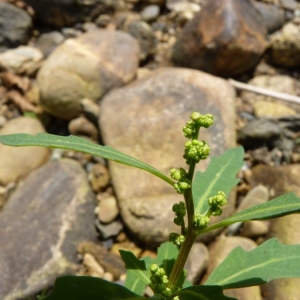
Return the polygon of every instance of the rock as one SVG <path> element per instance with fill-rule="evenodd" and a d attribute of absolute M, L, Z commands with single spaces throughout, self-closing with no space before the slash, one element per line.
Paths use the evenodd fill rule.
<path fill-rule="evenodd" d="M 24 43 L 29 39 L 29 35 L 32 25 L 32 21 L 29 15 L 23 10 L 19 8 L 12 4 L 5 2 L 0 2 L 0 22 L 1 26 L 0 37 L 0 53 L 10 48 L 16 47 Z"/>
<path fill-rule="evenodd" d="M 269 102 L 258 100 L 253 104 L 254 114 L 259 117 L 279 117 L 284 116 L 295 115 L 296 111 L 288 106 L 280 103 L 273 102 Z"/>
<path fill-rule="evenodd" d="M 127 241 L 120 243 L 114 243 L 110 251 L 110 252 L 115 254 L 120 255 L 119 250 L 123 250 L 130 251 L 138 258 L 139 258 L 142 252 L 142 249 L 141 249 L 134 244 L 136 243 L 130 242 L 125 242 Z"/>
<path fill-rule="evenodd" d="M 30 174 L 21 186 L 17 188 L 0 214 L 0 236 L 1 240 L 0 251 L 0 268 L 5 271 L 0 273 L 0 298 L 7 300 L 26 298 L 53 284 L 56 276 L 74 272 L 78 267 L 76 255 L 76 246 L 84 240 L 96 240 L 96 233 L 93 224 L 93 212 L 95 204 L 94 196 L 88 184 L 85 172 L 78 163 L 72 160 L 65 159 L 60 161 L 51 162 Z"/>
<path fill-rule="evenodd" d="M 109 93 L 102 101 L 99 122 L 104 142 L 109 145 L 149 164 L 168 174 L 171 168 L 185 166 L 182 156 L 186 139 L 181 133 L 182 127 L 189 119 L 191 112 L 201 110 L 202 114 L 209 113 L 215 115 L 216 123 L 210 130 L 201 131 L 200 138 L 207 141 L 212 148 L 212 155 L 219 155 L 227 148 L 235 145 L 235 132 L 234 121 L 235 117 L 234 106 L 235 97 L 233 89 L 226 81 L 198 71 L 178 68 L 164 68 L 153 72 L 147 76 L 113 92 Z M 153 246 L 166 240 L 171 230 L 177 229 L 172 222 L 174 215 L 171 209 L 173 203 L 181 201 L 182 197 L 176 194 L 172 187 L 144 171 L 110 162 L 109 167 L 122 218 L 131 231 L 139 238 Z M 233 202 L 227 206 L 228 210 L 223 217 L 231 213 Z M 209 161 L 204 161 L 199 165 L 203 170 Z"/>
<path fill-rule="evenodd" d="M 83 264 L 87 270 L 87 275 L 90 276 L 102 278 L 103 277 L 105 272 L 103 268 L 102 267 L 90 253 L 85 253 L 83 259 Z"/>
<path fill-rule="evenodd" d="M 37 49 L 29 46 L 20 46 L 20 47 L 0 53 L 0 69 L 21 75 L 25 75 L 29 76 L 36 73 L 37 70 L 40 66 L 43 58 L 43 54 Z"/>
<path fill-rule="evenodd" d="M 86 118 L 92 122 L 93 124 L 97 124 L 98 117 L 100 112 L 99 105 L 97 104 L 93 101 L 87 98 L 84 98 L 80 103 L 82 111 Z"/>
<path fill-rule="evenodd" d="M 242 237 L 224 237 L 219 239 L 211 245 L 209 246 L 210 256 L 210 260 L 207 272 L 202 282 L 205 282 L 211 273 L 227 256 L 233 249 L 239 246 L 243 248 L 244 250 L 249 251 L 255 249 L 256 245 L 252 240 Z M 253 286 L 251 287 L 235 289 L 228 289 L 224 290 L 224 294 L 230 297 L 234 297 L 240 300 L 261 300 L 260 289 L 258 286 Z"/>
<path fill-rule="evenodd" d="M 47 162 L 50 153 L 49 149 L 40 147 L 25 147 L 19 148 L 15 147 L 11 147 L 0 144 L 0 157 L 4 159 L 0 159 L 0 184 L 7 185 L 8 183 L 16 181 L 22 178 L 35 169 Z M 0 135 L 20 133 L 36 134 L 40 132 L 46 132 L 39 120 L 34 118 L 24 117 L 18 117 L 7 122 L 0 130 Z"/>
<path fill-rule="evenodd" d="M 118 216 L 119 212 L 119 211 L 116 198 L 112 195 L 110 196 L 105 198 L 100 201 L 99 208 L 98 216 L 99 220 L 103 223 L 110 223 Z"/>
<path fill-rule="evenodd" d="M 268 33 L 272 33 L 279 29 L 284 25 L 285 21 L 285 11 L 277 6 L 273 4 L 268 4 L 263 2 L 253 1 L 253 3 L 255 7 L 259 12 L 262 17 L 263 24 L 264 24 L 267 29 Z"/>
<path fill-rule="evenodd" d="M 276 75 L 272 76 L 268 75 L 258 75 L 248 82 L 251 85 L 258 87 L 267 89 L 278 92 L 297 96 L 298 90 L 298 85 L 297 80 L 289 76 L 285 75 Z M 256 111 L 258 111 L 258 114 L 267 114 L 266 111 L 261 108 L 263 102 L 270 102 L 273 104 L 265 104 L 265 106 L 274 107 L 269 111 L 268 116 L 273 116 L 280 115 L 280 111 L 278 109 L 278 105 L 272 105 L 276 103 L 282 104 L 279 107 L 286 107 L 284 113 L 288 112 L 289 108 L 293 108 L 299 111 L 299 104 L 295 105 L 290 103 L 287 106 L 287 101 L 279 100 L 275 98 L 250 92 L 244 91 L 241 94 L 241 98 L 246 102 L 256 105 Z M 260 104 L 255 104 L 257 102 Z"/>
<path fill-rule="evenodd" d="M 198 284 L 202 275 L 206 269 L 208 265 L 209 261 L 209 253 L 207 248 L 204 244 L 200 243 L 194 243 L 192 247 L 185 265 L 185 269 L 187 269 L 187 279 L 194 284 Z"/>
<path fill-rule="evenodd" d="M 53 32 L 45 33 L 41 34 L 38 39 L 35 46 L 42 52 L 45 57 L 49 56 L 50 53 L 54 51 L 53 50 L 65 40 L 64 36 L 59 32 L 57 31 L 51 31 Z"/>
<path fill-rule="evenodd" d="M 159 15 L 160 11 L 160 7 L 157 5 L 148 5 L 150 6 L 146 6 L 141 12 L 141 17 L 143 21 L 148 22 L 154 21 Z"/>
<path fill-rule="evenodd" d="M 295 0 L 279 0 L 281 7 L 285 9 L 293 11 L 299 7 L 297 1 Z"/>
<path fill-rule="evenodd" d="M 231 76 L 243 73 L 252 69 L 259 61 L 266 48 L 266 44 L 265 40 L 266 30 L 263 25 L 260 17 L 257 12 L 249 1 L 241 0 L 227 0 L 221 1 L 215 0 L 211 0 L 195 15 L 194 19 L 187 23 L 175 45 L 173 51 L 172 60 L 178 65 L 201 70 L 220 76 Z"/>
<path fill-rule="evenodd" d="M 264 186 L 260 184 L 258 184 L 258 185 L 251 189 L 243 199 L 238 207 L 237 212 L 239 212 L 243 210 L 245 210 L 256 205 L 259 205 L 265 203 L 269 200 L 269 193 L 268 189 Z"/>
<path fill-rule="evenodd" d="M 262 236 L 268 233 L 269 229 L 269 222 L 265 221 L 251 221 L 243 224 L 243 226 L 240 232 L 240 235 L 244 237 L 252 238 L 256 238 L 260 236 Z"/>
<path fill-rule="evenodd" d="M 89 21 L 93 19 L 100 14 L 107 12 L 107 11 L 117 9 L 120 5 L 120 1 L 116 0 L 112 1 L 94 0 L 85 1 L 65 0 L 47 1 L 49 0 L 25 0 L 25 2 L 31 6 L 35 11 L 37 21 L 42 24 L 57 27 L 59 28 L 72 25 L 77 22 Z"/>
<path fill-rule="evenodd" d="M 85 98 L 95 101 L 99 101 L 102 96 L 112 89 L 123 85 L 133 79 L 135 76 L 139 60 L 139 48 L 137 42 L 128 34 L 116 31 L 100 30 L 95 30 L 90 32 L 86 33 L 75 39 L 69 39 L 55 49 L 48 58 L 38 74 L 37 80 L 41 91 L 41 104 L 45 110 L 58 117 L 65 119 L 71 119 L 79 115 L 82 109 L 80 103 Z"/>
<path fill-rule="evenodd" d="M 154 54 L 155 41 L 155 37 L 152 28 L 149 24 L 144 21 L 140 20 L 138 15 L 134 14 L 122 14 L 118 16 L 117 21 L 119 29 L 128 33 L 134 37 L 139 43 L 140 49 L 140 60 L 144 60 L 151 55 Z"/>
<path fill-rule="evenodd" d="M 255 148 L 262 144 L 272 146 L 279 138 L 281 133 L 280 128 L 275 120 L 264 118 L 255 119 L 248 122 L 238 133 L 238 142 L 242 144 L 245 148 Z"/>
<path fill-rule="evenodd" d="M 92 242 L 82 242 L 78 247 L 78 252 L 83 256 L 88 253 L 94 257 L 98 264 L 102 266 L 106 272 L 111 272 L 109 273 L 113 274 L 115 280 L 119 279 L 121 275 L 126 273 L 126 269 L 124 263 L 120 257 L 120 256 L 110 252 L 103 246 L 97 244 Z"/>
<path fill-rule="evenodd" d="M 299 197 L 300 195 L 299 179 L 300 173 L 300 164 L 290 164 L 292 165 L 276 166 L 258 165 L 251 169 L 251 175 L 249 178 L 249 182 L 252 187 L 260 183 L 267 187 L 271 190 L 270 194 L 272 197 L 276 196 L 276 197 L 289 192 L 295 192 Z"/>
<path fill-rule="evenodd" d="M 269 57 L 273 64 L 278 66 L 290 68 L 299 67 L 300 65 L 300 33 L 299 35 L 300 30 L 298 26 L 292 23 L 289 23 L 284 26 L 282 30 L 273 34 L 270 38 Z"/>
<path fill-rule="evenodd" d="M 98 163 L 94 165 L 89 175 L 89 179 L 92 187 L 95 192 L 99 192 L 105 188 L 109 184 L 110 180 L 110 175 L 107 168 L 102 164 L 100 163 Z"/>
<path fill-rule="evenodd" d="M 99 133 L 97 127 L 87 119 L 85 117 L 81 116 L 77 118 L 72 120 L 71 120 L 68 126 L 68 128 L 70 132 L 72 135 L 83 136 L 87 137 L 95 141 L 99 141 L 98 140 Z"/>
<path fill-rule="evenodd" d="M 95 223 L 96 226 L 100 232 L 100 235 L 105 239 L 116 236 L 123 230 L 123 224 L 118 220 L 112 222 L 108 224 L 101 224 L 99 220 L 98 219 Z"/>

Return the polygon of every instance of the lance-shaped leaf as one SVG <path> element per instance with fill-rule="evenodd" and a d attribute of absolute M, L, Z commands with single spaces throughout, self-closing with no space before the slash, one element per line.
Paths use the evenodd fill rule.
<path fill-rule="evenodd" d="M 173 181 L 168 177 L 159 171 L 155 168 L 132 157 L 108 146 L 103 146 L 93 143 L 81 138 L 74 136 L 60 136 L 44 133 L 39 133 L 36 135 L 32 135 L 21 133 L 20 134 L 0 135 L 0 142 L 6 145 L 19 147 L 20 146 L 39 146 L 51 148 L 58 148 L 62 149 L 79 151 L 85 153 L 97 156 L 126 165 L 138 168 L 146 171 L 160 178 L 173 186 Z"/>
<path fill-rule="evenodd" d="M 194 179 L 192 187 L 192 191 L 195 210 L 195 213 L 203 214 L 207 212 L 209 208 L 208 201 L 209 198 L 216 195 L 218 191 L 223 191 L 227 195 L 232 188 L 238 183 L 238 179 L 236 177 L 237 172 L 240 170 L 244 163 L 243 160 L 244 151 L 242 147 L 234 148 L 225 151 L 221 156 L 212 158 L 210 163 L 207 169 L 203 172 L 197 172 Z"/>
<path fill-rule="evenodd" d="M 179 291 L 177 295 L 179 296 L 180 300 L 237 300 L 234 298 L 228 297 L 223 294 L 223 290 L 221 286 L 207 286 L 201 285 L 203 286 L 194 286 L 183 289 Z"/>
<path fill-rule="evenodd" d="M 296 213 L 300 213 L 300 198 L 293 193 L 289 193 L 279 197 L 262 204 L 251 207 L 236 214 L 222 221 L 210 226 L 205 229 L 196 233 L 204 233 L 210 231 L 227 226 L 234 223 L 240 222 L 244 222 L 254 220 L 263 220 L 278 217 L 284 216 L 288 214 Z"/>
<path fill-rule="evenodd" d="M 300 277 L 300 261 L 299 257 L 300 249 L 300 245 L 283 245 L 275 238 L 267 241 L 248 253 L 240 247 L 235 248 L 216 269 L 212 273 L 204 285 L 219 285 L 225 288 L 238 288 L 263 284 L 272 280 L 282 278 Z"/>
<path fill-rule="evenodd" d="M 54 289 L 50 295 L 42 299 L 47 300 L 89 300 L 141 300 L 145 300 L 149 298 L 139 296 L 122 286 L 117 284 L 115 284 L 99 278 L 90 277 L 70 276 L 58 277 L 55 282 Z"/>
<path fill-rule="evenodd" d="M 132 274 L 146 285 L 150 283 L 150 272 L 146 267 L 145 261 L 137 259 L 135 256 L 132 252 L 123 250 L 119 250 L 122 258 L 125 263 L 126 268 L 128 273 L 132 273 Z"/>

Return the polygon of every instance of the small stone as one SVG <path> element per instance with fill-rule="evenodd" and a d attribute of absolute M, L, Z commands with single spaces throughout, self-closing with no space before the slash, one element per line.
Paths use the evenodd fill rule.
<path fill-rule="evenodd" d="M 32 22 L 31 18 L 25 10 L 21 9 L 10 3 L 1 1 L 0 4 L 0 22 L 1 26 L 0 37 L 0 53 L 8 49 L 17 47 L 25 42 L 29 39 L 29 35 L 32 27 Z"/>
<path fill-rule="evenodd" d="M 289 107 L 289 106 L 279 103 L 262 101 L 257 101 L 253 104 L 254 114 L 258 117 L 279 117 L 283 116 L 296 115 L 297 113 L 294 109 Z"/>
<path fill-rule="evenodd" d="M 89 179 L 91 183 L 93 189 L 96 193 L 99 192 L 105 188 L 106 188 L 110 181 L 110 175 L 107 168 L 102 164 L 100 163 L 96 163 L 98 164 L 94 164 L 89 175 Z"/>
<path fill-rule="evenodd" d="M 36 73 L 36 72 L 41 65 L 42 59 L 43 59 L 43 55 L 40 50 L 29 46 L 20 46 L 14 49 L 8 50 L 0 54 L 0 69 L 17 74 L 25 75 L 29 76 Z"/>
<path fill-rule="evenodd" d="M 113 253 L 108 252 L 108 250 L 104 247 L 93 242 L 82 242 L 78 247 L 78 252 L 83 256 L 87 255 L 85 254 L 90 254 L 96 261 L 105 271 L 106 272 L 108 272 L 112 274 L 114 278 L 114 280 L 118 280 L 122 274 L 126 273 L 126 269 L 124 265 L 124 263 L 120 257 L 120 256 Z"/>
<path fill-rule="evenodd" d="M 22 178 L 35 169 L 47 162 L 50 153 L 49 149 L 41 147 L 26 147 L 22 148 L 18 147 L 12 147 L 6 146 L 0 143 L 0 157 L 3 159 L 0 159 L 0 184 L 7 185 L 8 183 L 16 181 Z M 34 118 L 24 117 L 20 117 L 11 120 L 6 123 L 0 130 L 0 135 L 12 134 L 19 133 L 36 134 L 40 132 L 45 132 L 43 126 L 39 120 Z"/>
<path fill-rule="evenodd" d="M 95 103 L 95 102 L 87 98 L 84 98 L 80 103 L 82 111 L 82 112 L 88 120 L 90 120 L 93 124 L 97 124 L 97 120 L 100 112 L 99 105 Z"/>
<path fill-rule="evenodd" d="M 107 272 L 105 272 L 102 278 L 108 281 L 113 282 L 114 281 L 114 277 L 111 273 Z"/>
<path fill-rule="evenodd" d="M 130 251 L 138 258 L 139 258 L 141 253 L 142 253 L 142 249 L 138 248 L 133 242 L 124 242 L 122 243 L 115 243 L 112 247 L 110 251 L 110 252 L 115 254 L 120 255 L 119 250 L 125 250 Z"/>
<path fill-rule="evenodd" d="M 112 196 L 102 199 L 99 205 L 99 211 L 98 216 L 99 220 L 103 223 L 110 223 L 118 216 L 119 212 L 119 211 L 116 198 L 113 196 Z"/>
<path fill-rule="evenodd" d="M 101 224 L 99 220 L 98 219 L 95 223 L 96 227 L 99 229 L 101 236 L 105 239 L 115 236 L 117 236 L 123 229 L 123 223 L 118 220 L 112 222 L 108 224 Z"/>
<path fill-rule="evenodd" d="M 160 11 L 160 7 L 157 5 L 148 5 L 150 6 L 146 6 L 141 12 L 141 17 L 143 21 L 148 22 L 154 21 L 159 15 Z"/>
<path fill-rule="evenodd" d="M 244 223 L 240 232 L 240 235 L 245 237 L 252 238 L 256 238 L 260 236 L 262 236 L 268 233 L 269 229 L 269 222 L 265 221 L 249 221 L 251 222 L 246 222 Z"/>
<path fill-rule="evenodd" d="M 270 45 L 268 53 L 269 53 L 270 59 L 273 64 L 278 66 L 291 68 L 292 67 L 300 67 L 300 27 L 292 23 L 289 23 L 284 26 L 282 30 L 273 34 L 270 38 Z"/>
<path fill-rule="evenodd" d="M 68 128 L 70 132 L 72 135 L 81 136 L 85 136 L 95 141 L 99 141 L 98 140 L 99 133 L 97 128 L 94 124 L 84 117 L 80 116 L 80 117 L 74 119 L 69 122 Z"/>
<path fill-rule="evenodd" d="M 52 31 L 52 32 L 41 34 L 38 39 L 35 46 L 42 52 L 45 57 L 48 57 L 53 50 L 65 40 L 65 37 L 58 31 Z"/>
<path fill-rule="evenodd" d="M 104 274 L 104 270 L 99 264 L 93 256 L 89 253 L 85 253 L 83 259 L 83 263 L 86 268 L 88 272 L 89 277 L 90 276 L 102 278 Z"/>

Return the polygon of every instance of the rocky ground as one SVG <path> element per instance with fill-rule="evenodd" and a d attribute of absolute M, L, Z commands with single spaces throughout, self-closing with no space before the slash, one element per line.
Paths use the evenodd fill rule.
<path fill-rule="evenodd" d="M 215 117 L 215 126 L 201 135 L 211 146 L 213 155 L 221 154 L 225 149 L 239 144 L 245 147 L 245 165 L 239 175 L 241 181 L 224 212 L 222 219 L 232 213 L 269 200 L 288 191 L 293 191 L 300 195 L 299 181 L 300 171 L 300 2 L 295 0 L 222 0 L 92 0 L 88 1 L 0 0 L 0 134 L 48 132 L 59 135 L 76 135 L 101 144 L 107 144 L 154 166 L 167 174 L 172 167 L 184 166 L 182 156 L 184 139 L 180 132 L 191 112 L 212 113 Z M 137 256 L 154 256 L 157 245 L 166 239 L 173 228 L 171 206 L 181 198 L 163 183 L 142 171 L 107 162 L 100 158 L 72 151 L 43 149 L 38 147 L 12 148 L 0 145 L 0 298 L 5 300 L 32 299 L 44 289 L 49 290 L 57 276 L 70 273 L 95 276 L 123 283 L 125 270 L 117 249 L 130 249 Z M 249 251 L 267 239 L 275 236 L 285 243 L 300 243 L 299 227 L 300 218 L 296 215 L 270 221 L 255 221 L 201 237 L 194 246 L 187 264 L 189 279 L 196 284 L 203 282 L 210 272 L 238 244 Z M 299 279 L 279 281 L 262 286 L 235 290 L 227 290 L 227 294 L 242 300 L 298 299 Z M 206 168 L 207 161 L 198 168 Z"/>

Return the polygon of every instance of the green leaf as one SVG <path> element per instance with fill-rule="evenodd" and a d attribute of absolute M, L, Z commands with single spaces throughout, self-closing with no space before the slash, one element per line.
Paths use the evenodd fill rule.
<path fill-rule="evenodd" d="M 103 146 L 93 143 L 81 138 L 74 136 L 60 136 L 44 133 L 39 133 L 36 135 L 32 135 L 21 133 L 20 134 L 0 135 L 0 142 L 6 145 L 19 147 L 20 146 L 39 146 L 51 148 L 56 148 L 79 151 L 85 153 L 92 154 L 90 155 L 100 156 L 109 160 L 117 162 L 126 165 L 138 168 L 146 171 L 160 178 L 173 186 L 173 181 L 167 176 L 162 173 L 153 167 L 119 151 L 112 148 L 108 146 Z"/>
<path fill-rule="evenodd" d="M 120 285 L 109 282 L 99 278 L 90 277 L 70 276 L 64 276 L 56 279 L 54 289 L 52 293 L 47 297 L 43 299 L 46 300 L 100 300 L 121 300 L 125 299 L 130 300 L 144 300 L 148 298 L 139 296 Z"/>
<path fill-rule="evenodd" d="M 122 258 L 125 263 L 125 264 L 127 271 L 133 275 L 145 284 L 147 285 L 151 282 L 150 279 L 150 272 L 146 267 L 145 261 L 137 259 L 135 256 L 132 252 L 124 250 L 119 250 L 120 253 Z"/>
<path fill-rule="evenodd" d="M 207 169 L 203 172 L 197 172 L 194 180 L 192 186 L 192 191 L 195 210 L 195 213 L 204 214 L 208 211 L 209 207 L 208 203 L 208 199 L 213 196 L 217 194 L 218 191 L 223 191 L 227 196 L 230 191 L 239 181 L 236 177 L 237 172 L 240 170 L 244 163 L 243 160 L 244 151 L 242 147 L 234 148 L 225 151 L 220 157 L 213 157 Z"/>
<path fill-rule="evenodd" d="M 166 275 L 169 276 L 171 272 L 179 251 L 177 247 L 174 243 L 170 242 L 163 242 L 157 250 L 157 256 L 153 261 L 152 263 L 155 263 L 162 267 L 163 267 L 166 272 Z"/>
<path fill-rule="evenodd" d="M 203 286 L 194 286 L 183 289 L 179 291 L 177 295 L 179 296 L 180 300 L 237 300 L 234 298 L 228 297 L 224 295 L 223 296 L 223 291 L 222 287 L 218 286 L 205 286 L 201 285 Z"/>
<path fill-rule="evenodd" d="M 293 193 L 289 193 L 279 197 L 262 204 L 251 207 L 238 213 L 233 216 L 226 219 L 213 225 L 208 227 L 196 233 L 202 233 L 217 229 L 223 227 L 227 226 L 234 223 L 240 222 L 244 222 L 254 220 L 261 220 L 274 218 L 284 216 L 288 214 L 296 213 L 300 213 L 300 198 Z"/>
<path fill-rule="evenodd" d="M 146 284 L 137 277 L 132 272 L 128 272 L 128 270 L 127 270 L 125 283 L 125 287 L 132 291 L 133 292 L 139 295 L 144 295 L 145 287 L 146 289 Z M 153 260 L 149 257 L 144 257 L 139 260 L 144 261 L 145 265 L 148 270 L 151 263 L 149 263 Z"/>
<path fill-rule="evenodd" d="M 239 247 L 235 248 L 216 269 L 212 273 L 204 285 L 219 285 L 225 288 L 238 288 L 263 284 L 275 279 L 282 278 L 300 277 L 300 260 L 299 256 L 300 250 L 300 245 L 283 245 L 275 238 L 265 242 L 253 250 L 248 252 Z"/>

